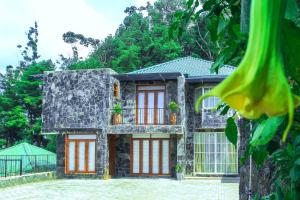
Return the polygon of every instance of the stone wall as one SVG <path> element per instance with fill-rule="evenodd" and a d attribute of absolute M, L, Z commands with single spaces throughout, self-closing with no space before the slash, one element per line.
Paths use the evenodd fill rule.
<path fill-rule="evenodd" d="M 128 135 L 116 135 L 116 156 L 115 160 L 116 164 L 116 176 L 125 177 L 130 176 L 130 141 L 131 135 L 127 134 Z"/>
<path fill-rule="evenodd" d="M 99 69 L 97 70 L 87 70 L 69 71 L 47 72 L 44 75 L 43 102 L 43 109 L 42 113 L 43 129 L 44 132 L 58 131 L 66 129 L 100 129 L 107 124 L 109 119 L 113 86 L 112 83 L 114 78 L 110 75 L 114 73 L 111 69 Z"/>
<path fill-rule="evenodd" d="M 63 134 L 58 134 L 56 137 L 56 154 L 57 158 L 56 169 L 56 174 L 57 178 L 63 178 L 65 174 L 65 135 Z"/>
<path fill-rule="evenodd" d="M 253 161 L 248 158 L 243 164 L 239 163 L 239 174 L 240 178 L 239 189 L 239 195 L 241 200 L 248 200 L 250 195 L 252 198 L 256 195 L 258 195 L 259 199 L 263 196 L 270 194 L 274 188 L 274 185 L 272 177 L 274 176 L 275 166 L 271 162 L 270 158 L 266 160 L 262 166 L 257 167 Z M 243 157 L 246 151 L 247 143 L 249 139 L 251 130 L 249 120 L 243 119 L 243 118 L 238 121 L 240 137 L 239 144 L 239 152 L 238 150 L 239 161 Z"/>
<path fill-rule="evenodd" d="M 175 81 L 166 81 L 164 82 L 160 81 L 156 81 L 134 82 L 120 82 L 120 90 L 121 98 L 119 99 L 115 99 L 114 103 L 121 103 L 123 109 L 123 123 L 130 124 L 136 123 L 135 122 L 135 118 L 136 112 L 135 108 L 137 107 L 136 104 L 136 89 L 137 85 L 148 85 L 152 84 L 156 85 L 160 84 L 166 86 L 166 107 L 170 101 L 174 101 L 177 102 L 177 81 L 173 80 Z M 166 112 L 166 118 L 168 124 L 169 120 L 169 112 Z"/>
<path fill-rule="evenodd" d="M 65 133 L 61 133 L 57 135 L 56 146 L 57 164 L 56 169 L 56 174 L 57 178 L 102 178 L 104 174 L 105 169 L 108 169 L 108 147 L 107 134 L 100 131 L 99 131 L 97 132 L 96 133 L 96 144 L 95 142 L 96 148 L 96 174 L 66 174 L 65 171 L 65 139 L 66 135 Z M 91 132 L 75 132 L 78 134 L 91 134 Z"/>
<path fill-rule="evenodd" d="M 201 84 L 187 83 L 186 86 L 186 120 L 187 118 L 186 127 L 187 131 L 186 136 L 186 143 L 185 141 L 186 149 L 186 174 L 192 175 L 193 171 L 194 153 L 194 133 L 204 131 L 222 131 L 226 124 L 226 117 L 220 116 L 218 111 L 214 111 L 208 110 L 203 112 L 200 107 L 200 112 L 196 112 L 195 107 L 195 88 L 203 86 L 213 86 L 211 85 Z"/>

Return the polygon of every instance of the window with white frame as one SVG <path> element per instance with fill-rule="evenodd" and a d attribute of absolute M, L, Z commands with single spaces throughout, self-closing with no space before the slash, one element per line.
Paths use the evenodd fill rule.
<path fill-rule="evenodd" d="M 219 98 L 215 97 L 208 97 L 204 99 L 203 98 L 202 105 L 202 109 L 209 110 L 214 108 L 219 104 L 220 100 Z M 195 97 L 195 102 L 196 102 L 198 98 L 208 92 L 213 88 L 209 87 L 202 87 L 200 88 L 196 88 Z"/>
<path fill-rule="evenodd" d="M 237 174 L 238 170 L 238 163 L 237 150 L 234 145 L 229 142 L 223 132 L 203 132 L 199 133 L 194 133 L 194 173 L 197 174 Z"/>

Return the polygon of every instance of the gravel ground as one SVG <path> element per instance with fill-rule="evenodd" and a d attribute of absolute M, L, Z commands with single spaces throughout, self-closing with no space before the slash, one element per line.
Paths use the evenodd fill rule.
<path fill-rule="evenodd" d="M 13 200 L 20 199 L 24 200 L 31 199 L 37 200 L 44 199 L 42 200 L 60 199 L 65 200 L 84 199 L 93 200 L 91 199 L 104 200 L 157 200 L 155 199 L 164 200 L 190 200 L 194 199 L 213 200 L 238 200 L 238 183 L 221 183 L 220 181 L 212 180 L 190 180 L 178 181 L 171 179 L 167 179 L 159 178 L 155 179 L 127 178 L 129 179 L 121 178 L 123 179 L 99 180 L 73 180 L 69 179 L 63 180 L 57 180 L 33 183 L 4 188 L 0 189 L 0 199 Z"/>

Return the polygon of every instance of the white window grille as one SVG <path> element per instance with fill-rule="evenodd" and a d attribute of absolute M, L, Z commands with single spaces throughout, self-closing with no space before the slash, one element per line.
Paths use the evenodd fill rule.
<path fill-rule="evenodd" d="M 217 104 L 218 105 L 220 101 L 220 99 L 216 97 L 208 97 L 204 99 L 203 98 L 202 105 L 202 109 L 209 110 L 216 108 Z M 198 98 L 208 92 L 213 88 L 210 87 L 200 87 L 202 88 L 198 88 L 196 89 L 195 98 L 195 102 L 196 102 Z"/>
<path fill-rule="evenodd" d="M 238 157 L 237 150 L 234 145 L 229 142 L 223 132 L 205 132 L 201 133 L 194 133 L 194 173 L 197 174 L 238 174 Z"/>

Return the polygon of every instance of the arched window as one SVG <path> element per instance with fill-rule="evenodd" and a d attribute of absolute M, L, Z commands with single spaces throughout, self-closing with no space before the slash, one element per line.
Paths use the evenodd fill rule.
<path fill-rule="evenodd" d="M 119 84 L 118 83 L 114 83 L 114 96 L 115 98 L 119 98 Z"/>

